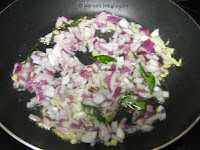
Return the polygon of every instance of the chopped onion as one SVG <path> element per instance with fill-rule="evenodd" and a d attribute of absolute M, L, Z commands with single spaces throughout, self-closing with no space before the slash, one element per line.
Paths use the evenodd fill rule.
<path fill-rule="evenodd" d="M 116 131 L 116 136 L 117 136 L 122 139 L 126 138 L 125 137 L 125 134 L 123 130 L 121 129 L 123 128 L 118 127 Z"/>
<path fill-rule="evenodd" d="M 159 29 L 155 29 L 151 34 L 152 37 L 156 37 L 159 36 Z"/>
<path fill-rule="evenodd" d="M 129 26 L 129 22 L 125 19 L 124 18 L 119 21 L 119 26 L 120 26 L 124 28 L 128 28 Z"/>
<path fill-rule="evenodd" d="M 115 121 L 111 123 L 111 127 L 113 132 L 116 132 L 118 126 L 118 122 L 116 121 Z"/>
<path fill-rule="evenodd" d="M 101 92 L 97 92 L 99 93 L 95 94 L 94 99 L 93 99 L 95 103 L 99 105 L 100 104 L 107 99 L 106 98 Z"/>
<path fill-rule="evenodd" d="M 93 132 L 88 132 L 83 135 L 81 139 L 82 142 L 89 143 L 94 142 L 95 139 L 97 135 L 97 132 L 95 131 L 91 131 Z"/>
<path fill-rule="evenodd" d="M 152 124 L 157 120 L 162 120 L 166 119 L 166 109 L 161 105 L 169 96 L 169 92 L 162 89 L 162 85 L 160 81 L 169 74 L 168 68 L 173 64 L 180 66 L 181 61 L 176 61 L 172 56 L 174 49 L 166 47 L 163 40 L 159 37 L 159 28 L 152 32 L 138 24 L 132 22 L 128 22 L 125 18 L 116 16 L 108 12 L 98 12 L 95 18 L 89 19 L 85 17 L 75 21 L 69 17 L 58 17 L 53 31 L 40 38 L 40 42 L 47 44 L 55 43 L 54 46 L 45 50 L 35 51 L 23 62 L 16 63 L 12 73 L 13 87 L 20 91 L 26 90 L 35 95 L 27 104 L 27 108 L 33 108 L 37 106 L 41 106 L 41 117 L 30 114 L 29 118 L 48 130 L 53 129 L 54 132 L 63 138 L 65 138 L 74 144 L 80 142 L 88 143 L 92 146 L 99 142 L 104 142 L 105 145 L 115 145 L 119 142 L 123 142 L 126 133 L 130 134 L 140 130 L 150 132 L 153 128 Z M 143 114 L 141 110 L 131 110 L 132 116 L 130 122 L 124 117 L 120 120 L 116 119 L 117 112 L 126 93 L 132 94 L 127 100 L 141 101 L 147 104 L 147 106 Z M 79 51 L 83 53 L 90 52 L 93 57 L 87 58 L 94 60 L 94 64 L 86 65 L 81 62 L 87 61 L 81 56 L 78 58 Z M 156 109 L 148 103 L 150 98 L 155 98 L 159 105 Z M 102 33 L 106 33 L 114 30 L 114 34 L 110 37 L 108 41 L 101 36 Z M 129 106 L 138 104 L 130 102 Z M 99 30 L 100 36 L 98 37 L 97 30 Z M 153 93 L 150 92 L 153 85 Z M 77 22 L 78 26 L 74 26 Z"/>
<path fill-rule="evenodd" d="M 43 120 L 41 118 L 32 114 L 30 114 L 29 117 L 30 119 L 36 122 L 41 122 Z"/>

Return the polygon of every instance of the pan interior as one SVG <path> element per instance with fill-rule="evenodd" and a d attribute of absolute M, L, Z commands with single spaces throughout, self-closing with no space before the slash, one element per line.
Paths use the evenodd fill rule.
<path fill-rule="evenodd" d="M 26 141 L 38 147 L 45 149 L 57 149 L 61 150 L 67 148 L 73 150 L 84 149 L 91 149 L 89 145 L 83 144 L 72 145 L 68 142 L 62 140 L 52 133 L 40 128 L 28 119 L 28 115 L 36 111 L 26 109 L 26 103 L 32 96 L 27 92 L 18 92 L 14 90 L 12 86 L 11 75 L 14 64 L 19 61 L 23 61 L 26 57 L 29 51 L 35 44 L 38 38 L 48 33 L 54 26 L 57 16 L 69 16 L 75 19 L 85 16 L 94 17 L 97 12 L 106 10 L 112 13 L 126 18 L 130 21 L 136 22 L 153 31 L 154 29 L 159 28 L 161 37 L 166 41 L 170 41 L 169 47 L 176 47 L 175 58 L 183 57 L 183 65 L 179 68 L 171 68 L 170 75 L 167 79 L 167 83 L 170 90 L 171 96 L 165 105 L 167 110 L 167 120 L 155 124 L 156 128 L 151 133 L 137 133 L 126 138 L 123 144 L 112 148 L 121 150 L 130 149 L 149 149 L 157 147 L 173 139 L 186 129 L 195 119 L 199 115 L 200 105 L 199 99 L 200 83 L 200 70 L 198 69 L 200 65 L 199 56 L 199 42 L 200 36 L 199 27 L 182 11 L 169 1 L 151 0 L 142 0 L 138 1 L 134 0 L 115 0 L 111 1 L 101 0 L 102 1 L 94 0 L 56 0 L 58 1 L 50 0 L 37 1 L 31 0 L 27 1 L 23 0 L 19 0 L 0 15 L 1 22 L 0 27 L 1 38 L 0 39 L 1 46 L 0 65 L 1 70 L 0 79 L 0 87 L 1 91 L 0 98 L 0 114 L 1 122 L 10 130 L 15 134 Z M 107 148 L 102 144 L 98 144 L 93 148 L 98 150 Z"/>

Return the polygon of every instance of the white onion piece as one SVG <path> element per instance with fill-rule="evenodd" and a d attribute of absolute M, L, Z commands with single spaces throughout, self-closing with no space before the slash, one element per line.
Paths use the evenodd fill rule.
<path fill-rule="evenodd" d="M 91 145 L 93 147 L 96 143 L 96 141 L 94 141 L 90 143 L 90 147 Z"/>
<path fill-rule="evenodd" d="M 123 130 L 125 128 L 125 124 L 127 120 L 127 118 L 123 118 L 119 124 L 118 127 L 122 128 Z"/>
<path fill-rule="evenodd" d="M 97 132 L 95 131 L 91 131 L 93 132 L 88 132 L 84 134 L 83 135 L 81 139 L 82 142 L 89 143 L 94 142 L 95 139 L 97 135 Z"/>
<path fill-rule="evenodd" d="M 111 123 L 111 127 L 113 132 L 116 132 L 118 126 L 118 122 L 116 121 L 115 121 Z"/>
<path fill-rule="evenodd" d="M 157 114 L 158 113 L 162 111 L 163 109 L 164 111 L 164 107 L 161 105 L 159 105 L 156 109 Z"/>
<path fill-rule="evenodd" d="M 132 134 L 139 130 L 140 127 L 136 125 L 134 126 L 133 126 L 130 128 L 125 131 L 129 134 Z"/>
<path fill-rule="evenodd" d="M 111 136 L 110 134 L 106 134 L 104 137 L 104 143 L 106 143 L 110 140 Z"/>
<path fill-rule="evenodd" d="M 124 18 L 119 21 L 119 26 L 123 27 L 124 28 L 128 28 L 129 26 L 129 22 Z"/>
<path fill-rule="evenodd" d="M 163 91 L 163 97 L 169 98 L 167 97 L 169 97 L 169 92 L 167 91 Z"/>
<path fill-rule="evenodd" d="M 151 34 L 152 37 L 156 37 L 159 36 L 159 29 L 155 29 Z"/>
<path fill-rule="evenodd" d="M 153 123 L 154 121 L 155 123 L 155 120 L 159 119 L 160 115 L 159 117 L 159 114 L 156 114 L 150 117 L 145 120 L 144 124 L 149 124 L 149 125 Z"/>
<path fill-rule="evenodd" d="M 154 89 L 155 92 L 157 92 L 161 89 L 159 87 L 155 86 Z"/>
<path fill-rule="evenodd" d="M 116 131 L 116 136 L 121 137 L 119 138 L 123 139 L 125 138 L 125 134 L 122 128 L 118 127 Z"/>
<path fill-rule="evenodd" d="M 158 62 L 156 60 L 152 59 L 150 59 L 149 62 L 149 64 L 154 65 L 152 66 L 158 67 Z"/>
<path fill-rule="evenodd" d="M 148 92 L 139 92 L 139 96 L 144 97 L 142 98 L 148 99 L 152 98 L 152 95 Z"/>
<path fill-rule="evenodd" d="M 112 105 L 113 105 L 114 101 L 112 100 L 105 100 L 101 105 L 101 107 L 105 108 L 103 107 L 108 107 Z"/>
<path fill-rule="evenodd" d="M 146 65 L 146 70 L 149 72 L 154 72 L 159 71 L 159 68 L 152 65 Z"/>
<path fill-rule="evenodd" d="M 114 72 L 111 78 L 110 83 L 110 87 L 111 91 L 114 91 L 115 89 L 116 82 L 117 74 L 118 73 Z"/>
<path fill-rule="evenodd" d="M 29 101 L 31 102 L 28 102 L 26 106 L 28 107 L 26 108 L 31 108 L 35 106 L 39 101 L 40 100 L 36 97 L 34 97 Z"/>
<path fill-rule="evenodd" d="M 149 37 L 145 35 L 142 35 L 141 37 L 141 41 L 145 41 L 149 39 Z"/>
<path fill-rule="evenodd" d="M 72 111 L 76 112 L 80 112 L 82 109 L 82 108 L 81 104 L 77 103 L 79 104 L 72 103 Z"/>
<path fill-rule="evenodd" d="M 109 133 L 105 125 L 106 124 L 101 123 L 103 124 L 100 124 L 100 132 L 99 135 L 100 133 L 99 137 L 100 135 L 102 139 L 106 136 L 105 135 L 109 134 Z"/>
<path fill-rule="evenodd" d="M 132 35 L 133 35 L 133 31 L 132 31 L 129 29 L 123 29 L 123 32 L 124 30 L 127 34 Z"/>
<path fill-rule="evenodd" d="M 99 105 L 100 104 L 104 101 L 106 100 L 106 99 L 105 95 L 100 92 L 99 92 L 96 94 L 95 95 L 94 99 L 93 99 L 95 103 Z"/>
<path fill-rule="evenodd" d="M 141 130 L 149 132 L 153 129 L 153 126 L 149 125 L 143 125 L 140 127 L 140 131 Z"/>
<path fill-rule="evenodd" d="M 67 74 L 66 76 L 62 78 L 62 83 L 63 85 L 67 85 L 69 83 L 70 79 L 70 78 Z"/>
<path fill-rule="evenodd" d="M 143 83 L 144 79 L 145 78 L 136 78 L 132 81 L 135 83 L 141 83 L 139 84 Z"/>
<path fill-rule="evenodd" d="M 119 137 L 113 134 L 112 133 L 111 137 L 116 140 L 120 142 L 121 143 L 123 143 L 123 139 L 122 139 Z"/>
<path fill-rule="evenodd" d="M 41 122 L 43 120 L 41 118 L 32 114 L 29 115 L 29 119 L 30 119 L 36 122 Z"/>
<path fill-rule="evenodd" d="M 156 52 L 158 52 L 162 50 L 162 48 L 158 46 L 154 48 Z"/>
<path fill-rule="evenodd" d="M 163 120 L 166 119 L 166 113 L 163 113 L 159 114 L 159 120 Z"/>
<path fill-rule="evenodd" d="M 83 118 L 85 118 L 87 114 L 84 112 L 79 112 L 75 114 L 74 115 L 73 117 L 78 120 L 78 119 Z"/>

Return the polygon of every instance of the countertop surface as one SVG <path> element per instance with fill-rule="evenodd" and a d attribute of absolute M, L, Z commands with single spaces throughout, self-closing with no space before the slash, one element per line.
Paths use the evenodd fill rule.
<path fill-rule="evenodd" d="M 196 150 L 200 149 L 200 141 L 199 143 L 200 135 L 200 122 L 196 124 L 197 125 L 190 130 L 192 131 L 190 131 L 180 139 L 172 144 L 166 148 L 163 149 L 166 150 Z M 23 150 L 29 150 L 31 149 L 27 147 L 14 139 L 5 132 L 0 128 L 0 146 L 2 150 L 16 150 L 14 149 Z M 196 22 L 200 25 L 200 5 L 196 4 L 198 0 L 172 0 L 175 2 L 181 7 L 188 13 L 189 13 Z M 1 0 L 0 3 L 0 11 L 2 10 L 8 5 L 14 1 L 15 0 Z"/>

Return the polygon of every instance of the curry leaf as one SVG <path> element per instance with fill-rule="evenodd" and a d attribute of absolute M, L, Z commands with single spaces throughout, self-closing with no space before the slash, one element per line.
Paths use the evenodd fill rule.
<path fill-rule="evenodd" d="M 64 23 L 63 25 L 55 29 L 58 30 L 67 30 L 68 27 L 73 27 L 77 26 L 80 22 L 78 21 L 74 21 L 70 24 Z"/>
<path fill-rule="evenodd" d="M 148 73 L 144 70 L 144 67 L 140 64 L 139 63 L 140 68 L 140 72 L 142 76 L 147 82 L 150 88 L 150 93 L 151 95 L 154 91 L 155 83 L 155 78 L 152 74 Z"/>
<path fill-rule="evenodd" d="M 135 110 L 143 112 L 146 112 L 146 102 L 142 101 L 139 101 L 133 98 L 134 94 L 133 96 L 133 93 L 126 93 L 122 95 L 120 99 L 119 99 L 121 104 L 125 106 L 128 106 L 132 110 L 136 111 Z"/>
<path fill-rule="evenodd" d="M 84 111 L 89 115 L 96 117 L 96 118 L 99 122 L 103 122 L 104 120 L 103 115 L 102 117 L 102 113 L 100 109 L 94 106 L 82 104 L 83 108 Z"/>
<path fill-rule="evenodd" d="M 65 24 L 63 25 L 67 28 L 68 27 L 73 27 L 78 26 L 79 22 L 80 21 L 74 21 L 70 24 Z"/>
<path fill-rule="evenodd" d="M 25 63 L 30 62 L 30 58 L 33 52 L 35 51 L 39 51 L 38 47 L 37 49 L 38 44 L 36 44 L 30 51 L 28 55 L 26 60 L 24 61 Z"/>
<path fill-rule="evenodd" d="M 106 55 L 101 55 L 97 56 L 89 57 L 91 59 L 104 64 L 108 64 L 110 62 L 116 62 L 118 61 L 114 58 L 110 56 Z"/>

